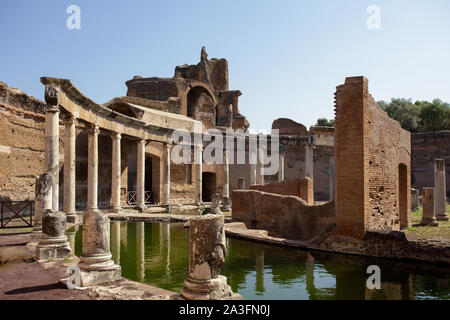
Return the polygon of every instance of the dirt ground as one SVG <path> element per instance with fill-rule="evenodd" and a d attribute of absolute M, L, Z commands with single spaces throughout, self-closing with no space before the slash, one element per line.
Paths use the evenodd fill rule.
<path fill-rule="evenodd" d="M 422 218 L 422 207 L 412 213 L 412 226 L 405 231 L 406 235 L 409 240 L 428 239 L 450 242 L 450 221 L 439 221 L 439 226 L 420 226 L 420 222 Z M 447 207 L 447 212 L 450 217 L 450 204 Z"/>

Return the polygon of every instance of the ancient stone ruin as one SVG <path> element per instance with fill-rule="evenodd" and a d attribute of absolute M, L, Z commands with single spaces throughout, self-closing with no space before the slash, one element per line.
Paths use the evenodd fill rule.
<path fill-rule="evenodd" d="M 190 219 L 189 243 L 189 272 L 185 282 L 185 286 L 182 291 L 182 295 L 185 299 L 196 300 L 205 300 L 242 299 L 240 295 L 233 293 L 231 288 L 227 283 L 226 277 L 220 275 L 220 271 L 226 257 L 226 246 L 224 226 L 224 217 L 222 216 L 208 214 L 204 216 Z"/>

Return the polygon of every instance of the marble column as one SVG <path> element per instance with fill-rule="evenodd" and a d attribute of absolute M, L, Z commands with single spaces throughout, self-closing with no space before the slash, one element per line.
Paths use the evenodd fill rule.
<path fill-rule="evenodd" d="M 314 166 L 313 161 L 313 146 L 309 144 L 305 147 L 305 176 L 311 178 L 314 182 L 313 177 L 313 170 Z"/>
<path fill-rule="evenodd" d="M 330 157 L 329 162 L 329 201 L 333 201 L 335 196 L 335 161 L 334 157 Z"/>
<path fill-rule="evenodd" d="M 163 206 L 167 207 L 170 211 L 170 174 L 171 152 L 171 143 L 166 143 L 164 146 L 164 156 L 163 177 L 163 196 L 164 194 Z"/>
<path fill-rule="evenodd" d="M 145 152 L 146 140 L 142 139 L 138 141 L 137 148 L 137 171 L 136 194 L 136 204 L 135 209 L 141 212 L 145 211 L 147 208 L 145 204 Z"/>
<path fill-rule="evenodd" d="M 257 181 L 256 179 L 257 173 L 257 165 L 255 164 L 250 164 L 250 184 L 252 185 L 256 185 Z"/>
<path fill-rule="evenodd" d="M 419 207 L 419 190 L 412 188 L 411 189 L 411 209 L 414 211 L 418 209 Z"/>
<path fill-rule="evenodd" d="M 81 286 L 85 287 L 100 283 L 114 281 L 120 279 L 121 275 L 121 270 L 120 266 L 114 264 L 110 250 L 110 219 L 98 209 L 97 205 L 98 171 L 98 140 L 99 128 L 96 126 L 91 126 L 88 130 L 88 206 L 83 215 L 83 239 L 82 254 L 78 265 L 81 271 Z"/>
<path fill-rule="evenodd" d="M 445 168 L 445 159 L 434 159 L 434 171 L 435 203 L 435 211 L 436 219 L 442 221 L 448 221 L 449 218 L 446 212 L 446 208 L 447 204 L 446 199 L 446 191 Z"/>
<path fill-rule="evenodd" d="M 72 223 L 77 223 L 77 216 L 75 208 L 75 186 L 76 180 L 75 169 L 76 171 L 75 157 L 76 143 L 75 120 L 72 114 L 64 118 L 65 133 L 64 140 L 64 201 L 63 203 L 64 211 L 67 217 L 67 222 Z"/>
<path fill-rule="evenodd" d="M 223 195 L 223 201 L 221 210 L 225 212 L 230 211 L 231 209 L 231 203 L 229 191 L 229 157 L 228 152 L 224 149 L 223 156 L 223 162 L 224 174 Z"/>
<path fill-rule="evenodd" d="M 434 188 L 430 187 L 424 187 L 422 190 L 423 215 L 420 223 L 421 225 L 425 225 L 438 226 L 438 223 L 435 216 L 434 197 Z"/>
<path fill-rule="evenodd" d="M 47 106 L 46 112 L 45 129 L 45 171 L 52 173 L 52 210 L 57 211 L 59 210 L 59 108 L 56 106 Z"/>
<path fill-rule="evenodd" d="M 33 243 L 38 243 L 41 237 L 42 231 L 42 217 L 43 213 L 52 208 L 52 177 L 50 173 L 44 173 L 36 177 L 35 194 L 35 212 L 33 229 L 30 242 Z"/>
<path fill-rule="evenodd" d="M 121 192 L 121 133 L 114 133 L 111 135 L 112 141 L 112 163 L 111 186 L 111 211 L 116 213 L 120 212 L 121 208 L 121 198 L 120 200 Z"/>
<path fill-rule="evenodd" d="M 196 170 L 196 193 L 195 204 L 198 206 L 203 207 L 204 205 L 202 199 L 202 175 L 203 151 L 203 146 L 199 145 L 200 146 L 194 146 L 194 155 Z"/>
<path fill-rule="evenodd" d="M 284 176 L 284 162 L 285 157 L 283 153 L 280 153 L 279 158 L 279 165 L 278 178 L 278 182 L 280 182 L 284 181 L 285 177 Z"/>
<path fill-rule="evenodd" d="M 190 300 L 222 300 L 243 299 L 240 295 L 233 293 L 231 288 L 227 283 L 227 278 L 220 275 L 221 267 L 225 261 L 226 253 L 226 247 L 224 225 L 224 215 L 216 215 L 208 214 L 203 216 L 194 217 L 189 220 L 189 262 L 188 275 L 184 282 L 185 285 L 181 293 L 184 298 Z"/>

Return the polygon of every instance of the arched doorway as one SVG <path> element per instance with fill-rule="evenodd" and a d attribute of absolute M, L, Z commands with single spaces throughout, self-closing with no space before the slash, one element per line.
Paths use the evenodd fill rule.
<path fill-rule="evenodd" d="M 197 105 L 208 104 L 212 106 L 214 106 L 214 100 L 209 91 L 205 88 L 201 86 L 196 86 L 189 90 L 188 94 L 187 95 L 187 110 L 186 115 L 189 117 L 195 118 L 196 109 Z"/>
<path fill-rule="evenodd" d="M 202 175 L 202 201 L 205 202 L 210 202 L 212 198 L 213 193 L 217 192 L 216 191 L 216 175 L 215 173 L 207 172 L 203 172 Z"/>
<path fill-rule="evenodd" d="M 408 167 L 404 164 L 400 164 L 398 171 L 398 176 L 399 182 L 398 180 L 399 192 L 399 210 L 400 228 L 403 229 L 407 228 L 409 219 L 408 218 Z"/>

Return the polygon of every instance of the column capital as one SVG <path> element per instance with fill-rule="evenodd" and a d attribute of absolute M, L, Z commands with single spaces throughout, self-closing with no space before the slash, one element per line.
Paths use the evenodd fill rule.
<path fill-rule="evenodd" d="M 168 141 L 170 142 L 165 142 L 164 145 L 166 149 L 168 149 L 172 147 L 173 143 L 172 141 Z"/>
<path fill-rule="evenodd" d="M 119 140 L 123 137 L 121 137 L 121 133 L 120 133 L 115 132 L 111 133 L 111 138 L 114 140 Z"/>
<path fill-rule="evenodd" d="M 62 117 L 63 122 L 65 126 L 70 126 L 74 124 L 75 120 L 75 118 L 73 114 L 67 114 Z"/>
<path fill-rule="evenodd" d="M 89 135 L 98 135 L 100 130 L 98 125 L 91 124 L 87 126 L 87 131 Z"/>
<path fill-rule="evenodd" d="M 60 112 L 60 108 L 58 106 L 54 105 L 46 105 L 45 110 L 46 113 L 58 113 Z"/>
<path fill-rule="evenodd" d="M 48 106 L 58 106 L 60 101 L 60 90 L 58 87 L 54 86 L 46 86 L 45 89 L 45 100 Z"/>
<path fill-rule="evenodd" d="M 139 139 L 138 142 L 140 144 L 144 144 L 144 146 L 147 142 L 147 140 L 145 139 Z"/>

